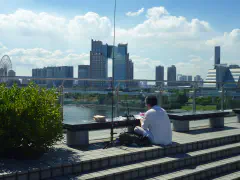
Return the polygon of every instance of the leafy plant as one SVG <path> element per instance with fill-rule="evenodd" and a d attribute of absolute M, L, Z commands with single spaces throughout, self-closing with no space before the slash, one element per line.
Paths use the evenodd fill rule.
<path fill-rule="evenodd" d="M 8 88 L 3 84 L 0 85 L 0 142 L 1 146 L 0 151 L 0 155 L 5 156 L 22 157 L 33 156 L 37 154 L 40 154 L 48 150 L 55 142 L 59 141 L 62 137 L 62 116 L 60 108 L 61 108 L 58 102 L 59 93 L 54 89 L 49 89 L 41 88 L 31 82 L 27 87 L 21 88 L 14 84 L 11 88 Z"/>

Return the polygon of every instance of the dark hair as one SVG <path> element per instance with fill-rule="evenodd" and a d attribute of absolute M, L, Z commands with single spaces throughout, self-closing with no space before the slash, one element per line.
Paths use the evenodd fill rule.
<path fill-rule="evenodd" d="M 147 96 L 145 100 L 145 102 L 146 104 L 151 106 L 152 107 L 158 104 L 157 97 L 152 95 L 148 96 Z"/>

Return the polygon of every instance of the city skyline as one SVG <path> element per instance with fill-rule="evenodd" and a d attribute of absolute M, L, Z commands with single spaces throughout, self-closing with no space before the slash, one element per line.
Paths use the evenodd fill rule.
<path fill-rule="evenodd" d="M 168 0 L 157 1 L 153 0 L 147 1 L 138 1 L 132 0 L 127 6 L 121 1 L 117 1 L 116 34 L 116 44 L 121 43 L 128 43 L 128 50 L 135 67 L 134 78 L 139 79 L 155 79 L 155 67 L 159 65 L 168 67 L 174 64 L 180 74 L 200 75 L 205 79 L 208 69 L 213 68 L 214 50 L 214 46 L 221 46 L 221 62 L 231 64 L 239 64 L 240 31 L 239 27 L 236 23 L 239 18 L 237 14 L 240 2 L 234 0 L 228 1 L 204 1 L 206 0 L 191 2 L 184 1 L 179 2 Z M 77 77 L 77 65 L 89 65 L 89 52 L 91 48 L 91 39 L 96 39 L 112 45 L 113 11 L 113 1 L 107 0 L 100 4 L 95 0 L 90 2 L 86 1 L 70 1 L 63 7 L 61 6 L 63 2 L 51 0 L 47 3 L 28 0 L 20 0 L 13 3 L 4 4 L 4 8 L 0 15 L 0 26 L 2 35 L 0 38 L 0 55 L 8 54 L 13 62 L 13 70 L 19 75 L 31 75 L 31 68 L 41 68 L 49 66 L 74 66 L 74 77 Z M 225 12 L 223 13 L 213 13 L 215 12 Z"/>

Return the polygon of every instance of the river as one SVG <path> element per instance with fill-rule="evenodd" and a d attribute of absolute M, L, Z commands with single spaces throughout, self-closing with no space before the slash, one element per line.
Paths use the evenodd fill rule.
<path fill-rule="evenodd" d="M 93 120 L 93 116 L 96 115 L 103 115 L 107 117 L 107 118 L 111 118 L 112 116 L 112 108 L 110 107 L 104 107 L 96 106 L 88 107 L 81 105 L 77 105 L 71 104 L 73 105 L 64 105 L 63 112 L 64 110 L 64 123 L 78 124 L 82 124 L 94 122 Z M 145 110 L 137 111 L 139 110 L 129 109 L 130 114 L 139 114 L 139 112 L 143 112 Z M 127 111 L 127 107 L 125 110 L 123 109 L 120 110 L 119 113 L 120 116 L 124 115 Z"/>

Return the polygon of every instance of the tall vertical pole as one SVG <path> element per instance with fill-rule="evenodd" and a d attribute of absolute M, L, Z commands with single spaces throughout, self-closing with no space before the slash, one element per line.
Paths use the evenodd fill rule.
<path fill-rule="evenodd" d="M 116 0 L 115 0 L 114 9 L 114 28 L 113 43 L 113 54 L 112 69 L 112 113 L 111 128 L 111 142 L 113 145 L 113 139 L 114 131 L 113 133 L 114 125 L 113 121 L 114 117 L 114 71 L 115 67 L 114 67 L 115 51 L 115 25 L 116 9 Z"/>

